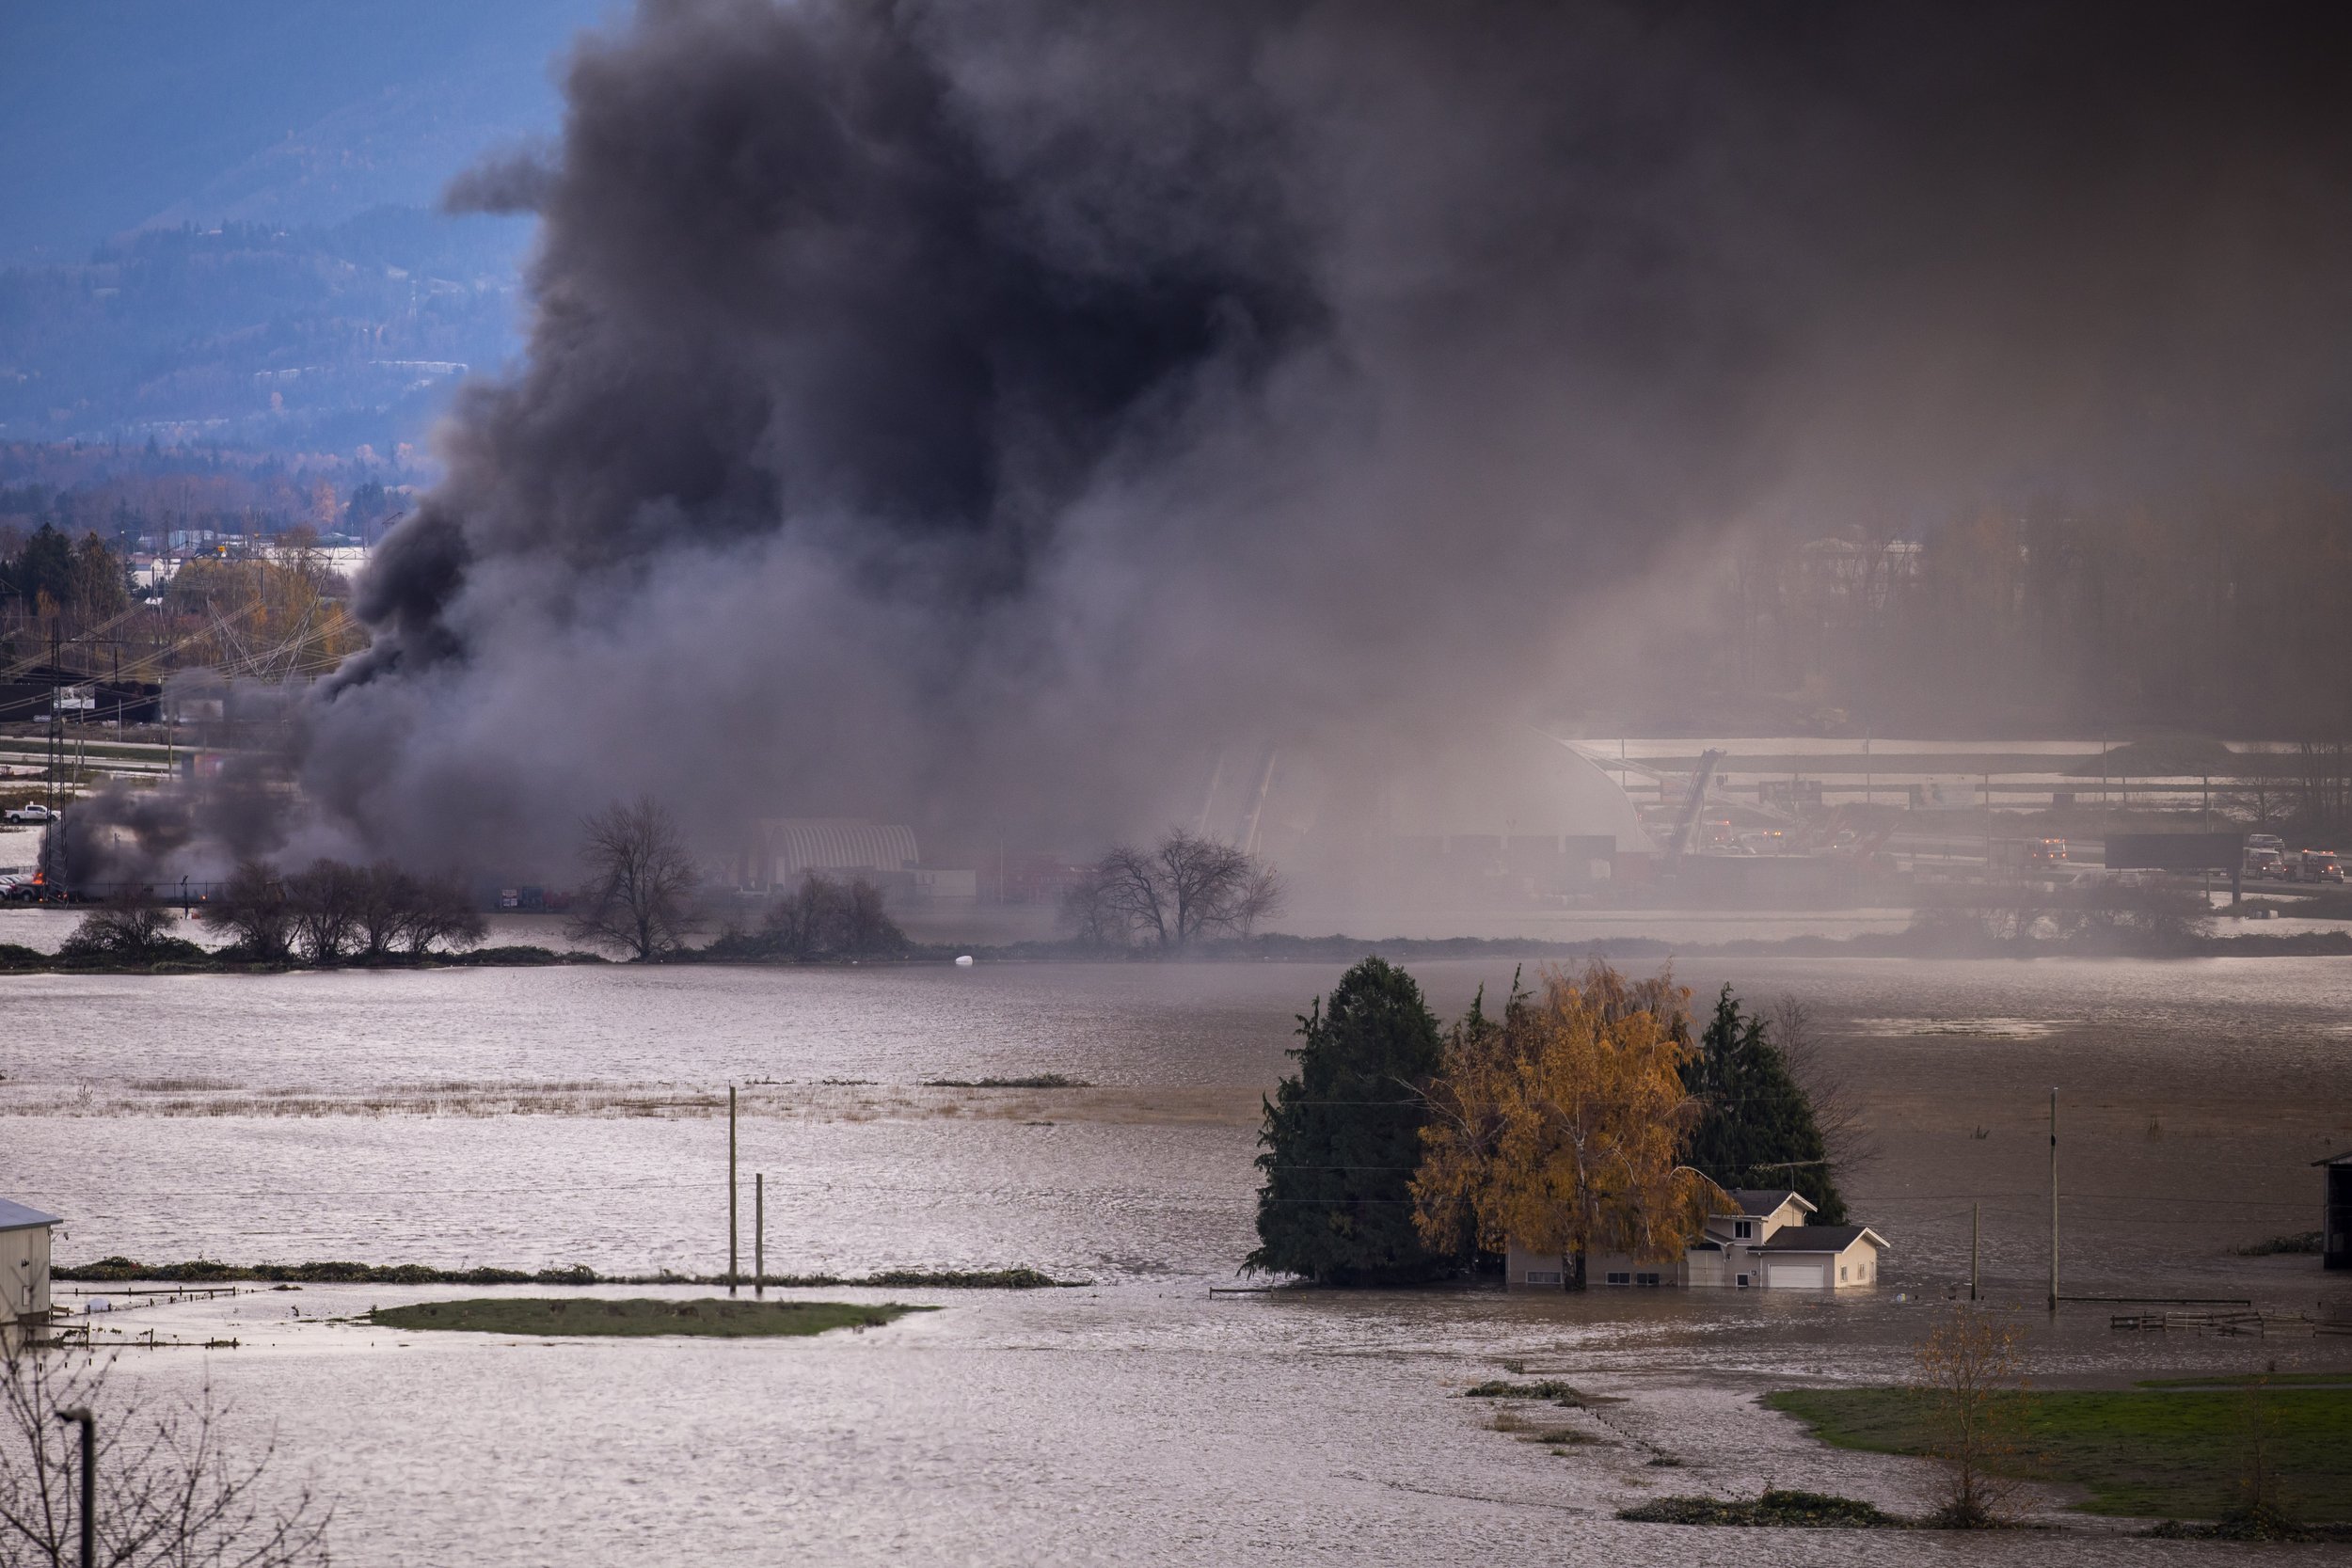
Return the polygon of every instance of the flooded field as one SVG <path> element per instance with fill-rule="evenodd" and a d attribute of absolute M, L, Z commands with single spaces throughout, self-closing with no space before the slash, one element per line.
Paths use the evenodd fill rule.
<path fill-rule="evenodd" d="M 867 1334 L 798 1342 L 546 1343 L 391 1334 L 320 1320 L 434 1291 L 322 1287 L 123 1314 L 164 1338 L 234 1335 L 239 1350 L 135 1352 L 130 1375 L 163 1390 L 202 1381 L 342 1499 L 337 1553 L 345 1561 L 624 1562 L 645 1555 L 978 1562 L 1478 1561 L 1531 1550 L 1573 1561 L 1817 1562 L 1822 1537 L 1617 1525 L 1613 1510 L 1648 1494 L 1798 1484 L 1917 1507 L 1921 1476 L 1908 1462 L 1823 1451 L 1751 1397 L 1788 1382 L 1888 1380 L 1967 1266 L 1971 1204 L 1980 1205 L 1990 1293 L 2022 1311 L 2044 1381 L 2109 1383 L 2176 1368 L 2344 1367 L 2347 1341 L 2114 1335 L 2097 1306 L 2044 1315 L 2048 1090 L 2060 1089 L 2066 1288 L 2080 1293 L 2244 1295 L 2289 1311 L 2352 1302 L 2308 1257 L 2237 1258 L 2234 1246 L 2317 1225 L 2316 1158 L 2352 1144 L 2352 964 L 2327 958 L 2162 963 L 1744 959 L 1680 966 L 1702 997 L 1727 979 L 1752 1001 L 1804 998 L 1884 1151 L 1849 1184 L 1852 1209 L 1892 1240 L 1883 1290 L 1846 1300 L 1670 1292 L 1510 1299 L 1491 1290 L 1211 1297 L 1249 1245 L 1257 1101 L 1283 1069 L 1292 1021 L 1339 966 L 1033 965 L 808 972 L 585 969 L 168 979 L 40 976 L 8 980 L 0 1087 L 0 1190 L 70 1215 L 59 1257 L 313 1259 L 715 1272 L 725 1265 L 724 1086 L 743 1085 L 742 1171 L 768 1175 L 770 1266 L 790 1272 L 1035 1266 L 1090 1285 L 1057 1292 L 897 1292 L 948 1308 Z M 1627 1398 L 1568 1459 L 1490 1430 L 1493 1411 L 1458 1394 L 1508 1361 Z M 2086 1522 L 2058 1538 L 1836 1537 L 1836 1555 L 1867 1561 L 2141 1560 L 2228 1549 L 2136 1543 Z M 1510 962 L 1416 965 L 1441 1015 L 1509 984 Z M 1055 1072 L 1087 1088 L 983 1091 L 924 1084 Z"/>

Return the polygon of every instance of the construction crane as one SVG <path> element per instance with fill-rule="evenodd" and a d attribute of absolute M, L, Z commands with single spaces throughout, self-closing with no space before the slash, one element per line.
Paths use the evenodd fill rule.
<path fill-rule="evenodd" d="M 1716 749 L 1708 749 L 1702 754 L 1697 768 L 1692 776 L 1689 794 L 1664 853 L 1664 870 L 1674 870 L 1685 851 L 1705 802 L 1708 785 L 1724 752 Z"/>

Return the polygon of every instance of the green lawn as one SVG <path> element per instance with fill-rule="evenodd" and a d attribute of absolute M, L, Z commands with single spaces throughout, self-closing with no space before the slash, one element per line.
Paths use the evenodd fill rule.
<path fill-rule="evenodd" d="M 2233 1502 L 2249 1447 L 2250 1390 L 2217 1388 L 2209 1384 L 2199 1389 L 2149 1386 L 2121 1391 L 2036 1391 L 2026 1395 L 2026 1453 L 2013 1473 L 2040 1480 L 2080 1484 L 2090 1491 L 2089 1512 L 2138 1517 L 2217 1519 Z M 2352 1387 L 2297 1386 L 2281 1377 L 2263 1393 L 2284 1498 L 2294 1512 L 2311 1523 L 2352 1520 Z M 1797 1417 L 1833 1446 L 1888 1453 L 1922 1453 L 1929 1440 L 1915 1395 L 1899 1388 L 1781 1390 L 1766 1396 L 1766 1406 Z"/>
<path fill-rule="evenodd" d="M 688 1336 L 729 1338 L 809 1336 L 839 1328 L 881 1327 L 908 1313 L 936 1308 L 898 1305 L 866 1306 L 804 1301 L 612 1299 L 578 1296 L 566 1298 L 483 1298 L 424 1303 L 370 1311 L 368 1323 L 400 1330 L 476 1332 L 540 1337 L 632 1337 Z"/>

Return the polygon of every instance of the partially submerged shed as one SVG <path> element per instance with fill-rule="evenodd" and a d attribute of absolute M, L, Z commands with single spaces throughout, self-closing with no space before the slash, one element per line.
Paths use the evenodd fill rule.
<path fill-rule="evenodd" d="M 58 1217 L 0 1197 L 0 1335 L 47 1324 L 51 1310 L 51 1230 L 63 1221 Z"/>

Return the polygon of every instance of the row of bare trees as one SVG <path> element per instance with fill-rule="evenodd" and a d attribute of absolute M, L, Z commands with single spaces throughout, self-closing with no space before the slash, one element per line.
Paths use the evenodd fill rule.
<path fill-rule="evenodd" d="M 227 884 L 199 909 L 198 919 L 210 928 L 230 934 L 230 954 L 254 962 L 285 962 L 296 956 L 322 966 L 352 961 L 381 961 L 395 955 L 420 957 L 438 946 L 454 950 L 477 945 L 486 937 L 486 924 L 465 883 L 453 877 L 420 877 L 387 862 L 362 867 L 321 857 L 301 870 L 284 875 L 256 861 L 241 864 Z"/>
<path fill-rule="evenodd" d="M 799 887 L 771 900 L 756 931 L 727 930 L 709 949 L 715 957 L 782 958 L 803 961 L 899 956 L 913 945 L 906 934 L 886 912 L 882 891 L 862 878 L 839 883 L 811 872 L 806 874 Z"/>
<path fill-rule="evenodd" d="M 1173 829 L 1149 848 L 1121 844 L 1092 864 L 1065 895 L 1061 911 L 1064 923 L 1083 943 L 1110 947 L 1149 945 L 1173 950 L 1210 936 L 1249 936 L 1258 922 L 1280 910 L 1284 896 L 1282 882 L 1273 869 L 1236 847 Z"/>

